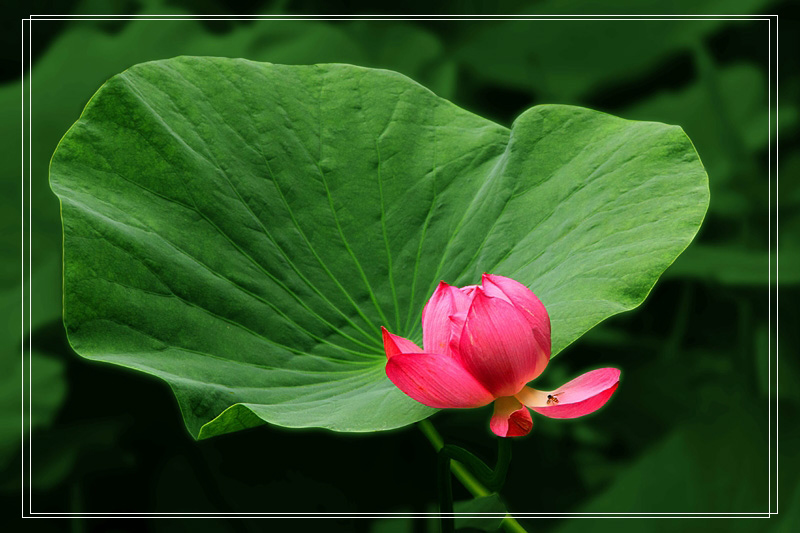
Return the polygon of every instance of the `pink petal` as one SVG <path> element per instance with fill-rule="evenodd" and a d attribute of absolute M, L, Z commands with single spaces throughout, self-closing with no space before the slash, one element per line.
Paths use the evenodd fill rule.
<path fill-rule="evenodd" d="M 449 346 L 450 348 L 450 354 L 458 354 L 461 334 L 463 330 L 463 327 L 466 321 L 467 311 L 451 315 L 449 316 L 451 330 L 451 334 Z"/>
<path fill-rule="evenodd" d="M 540 374 L 547 362 L 547 358 L 532 331 L 524 312 L 518 310 L 511 304 L 500 298 L 492 298 L 486 295 L 482 289 L 477 289 L 464 325 L 460 340 L 458 357 L 466 369 L 497 397 L 514 395 L 529 381 Z"/>
<path fill-rule="evenodd" d="M 467 314 L 478 287 L 477 285 L 471 285 L 460 288 L 451 287 L 451 293 L 453 297 L 454 307 L 454 312 L 449 316 L 451 332 L 449 343 L 452 354 L 457 354 L 459 342 Z"/>
<path fill-rule="evenodd" d="M 392 356 L 388 361 L 386 367 L 387 377 L 406 394 L 421 403 L 434 408 L 471 408 L 483 406 L 491 402 L 495 398 L 469 372 L 454 359 L 446 355 L 426 353 L 402 353 Z"/>
<path fill-rule="evenodd" d="M 490 422 L 490 429 L 497 435 L 501 437 L 514 437 L 527 435 L 531 430 L 533 423 L 530 413 L 515 397 L 502 397 L 495 400 L 494 405 L 494 412 Z"/>
<path fill-rule="evenodd" d="M 454 333 L 449 316 L 468 311 L 473 295 L 475 286 L 467 287 L 461 289 L 453 287 L 442 281 L 424 308 L 422 315 L 423 337 L 423 345 L 427 352 L 450 354 L 450 342 Z M 460 335 L 460 329 L 456 332 Z"/>
<path fill-rule="evenodd" d="M 423 337 L 423 345 L 426 351 L 436 353 L 447 353 L 450 336 L 450 324 L 448 318 L 454 311 L 454 304 L 449 285 L 441 281 L 434 293 L 424 307 L 422 315 Z"/>
<path fill-rule="evenodd" d="M 455 300 L 457 312 L 467 312 L 476 291 L 479 287 L 478 285 L 470 285 L 459 288 L 452 287 Z"/>
<path fill-rule="evenodd" d="M 621 372 L 614 368 L 602 368 L 585 373 L 553 391 L 541 391 L 527 387 L 515 395 L 522 403 L 538 413 L 553 418 L 573 418 L 583 416 L 595 411 L 604 405 L 617 389 Z"/>
<path fill-rule="evenodd" d="M 409 340 L 391 333 L 385 328 L 385 327 L 381 327 L 385 352 L 388 358 L 400 353 L 418 353 L 423 351 L 415 343 Z"/>
<path fill-rule="evenodd" d="M 524 311 L 527 319 L 532 328 L 542 349 L 549 361 L 551 346 L 551 330 L 549 316 L 544 306 L 531 290 L 521 283 L 506 277 L 484 273 L 482 280 L 482 286 L 487 296 L 501 298 L 512 304 L 518 309 Z"/>

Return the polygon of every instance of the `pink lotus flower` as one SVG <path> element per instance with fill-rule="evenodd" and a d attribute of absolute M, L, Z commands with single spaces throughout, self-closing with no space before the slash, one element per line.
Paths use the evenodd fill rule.
<path fill-rule="evenodd" d="M 529 433 L 533 424 L 529 409 L 552 418 L 574 418 L 593 412 L 606 403 L 618 386 L 620 371 L 614 368 L 602 368 L 588 372 L 552 391 L 540 391 L 525 385 L 541 374 L 549 362 L 551 345 L 549 316 L 542 303 L 529 289 L 517 281 L 501 276 L 484 274 L 481 287 L 474 285 L 458 288 L 441 282 L 423 310 L 422 318 L 424 351 L 411 341 L 382 329 L 384 346 L 387 357 L 386 373 L 389 379 L 408 396 L 428 406 L 436 408 L 476 408 L 494 402 L 494 412 L 490 424 L 491 430 L 500 437 L 522 436 Z"/>

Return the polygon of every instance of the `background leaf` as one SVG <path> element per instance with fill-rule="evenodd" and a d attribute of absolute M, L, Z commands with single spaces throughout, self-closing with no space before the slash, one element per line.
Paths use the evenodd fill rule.
<path fill-rule="evenodd" d="M 689 53 L 696 42 L 722 25 L 722 21 L 710 18 L 677 25 L 665 20 L 642 20 L 631 24 L 629 20 L 610 20 L 598 25 L 594 20 L 578 17 L 555 25 L 546 20 L 525 21 L 519 20 L 494 21 L 480 26 L 458 52 L 461 60 L 478 75 L 509 87 L 535 92 L 544 100 L 574 103 L 591 93 L 618 90 L 645 72 L 654 76 L 668 57 L 677 53 Z M 674 0 L 670 2 L 671 12 L 676 14 L 701 13 L 717 13 L 732 8 L 731 4 L 713 0 L 700 1 Z M 530 15 L 564 15 L 565 3 L 561 1 L 545 1 L 525 4 L 518 12 Z M 614 13 L 645 13 L 648 8 L 635 1 L 627 0 L 614 2 Z M 568 3 L 571 12 L 577 14 L 594 13 L 597 5 L 590 0 L 574 0 Z M 758 12 L 764 0 L 738 0 L 737 7 L 745 12 Z M 565 31 L 582 38 L 561 38 Z M 505 54 L 496 54 L 497 49 L 505 50 Z"/>

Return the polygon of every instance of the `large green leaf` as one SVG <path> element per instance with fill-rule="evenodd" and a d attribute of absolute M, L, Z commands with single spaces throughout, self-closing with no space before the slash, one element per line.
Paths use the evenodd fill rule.
<path fill-rule="evenodd" d="M 690 142 L 679 127 L 627 120 L 573 106 L 536 106 L 519 117 L 510 130 L 461 109 L 398 73 L 343 65 L 284 66 L 229 59 L 184 57 L 138 65 L 111 79 L 98 91 L 57 149 L 51 164 L 51 184 L 62 202 L 65 270 L 65 323 L 72 346 L 80 355 L 142 370 L 165 379 L 174 389 L 190 432 L 201 438 L 269 422 L 290 427 L 322 427 L 343 431 L 369 431 L 401 427 L 435 412 L 406 397 L 385 378 L 379 326 L 419 339 L 421 309 L 439 279 L 458 284 L 475 283 L 483 270 L 522 279 L 538 294 L 551 313 L 555 354 L 603 318 L 638 305 L 663 271 L 694 237 L 708 205 L 707 176 Z"/>

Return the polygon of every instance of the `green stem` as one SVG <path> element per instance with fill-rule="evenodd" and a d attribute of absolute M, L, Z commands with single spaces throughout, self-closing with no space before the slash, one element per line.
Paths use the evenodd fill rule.
<path fill-rule="evenodd" d="M 453 506 L 452 483 L 450 472 L 451 458 L 440 451 L 438 455 L 437 475 L 438 479 L 441 533 L 455 533 L 455 518 L 453 514 Z"/>
<path fill-rule="evenodd" d="M 460 447 L 447 444 L 439 451 L 439 455 L 444 454 L 453 460 L 458 462 L 466 467 L 475 478 L 489 490 L 497 490 L 491 482 L 494 472 L 480 459 L 470 452 Z"/>
<path fill-rule="evenodd" d="M 70 512 L 79 515 L 83 512 L 83 495 L 80 483 L 77 481 L 70 486 Z M 71 527 L 70 529 L 71 533 L 84 533 L 86 530 L 85 517 L 79 516 L 70 520 Z"/>
<path fill-rule="evenodd" d="M 440 455 L 445 454 L 453 460 L 457 461 L 466 466 L 477 479 L 481 483 L 494 492 L 499 492 L 504 484 L 511 458 L 511 439 L 503 438 L 498 438 L 498 451 L 496 465 L 494 469 L 489 468 L 482 460 L 467 450 L 458 446 L 448 444 L 444 445 L 439 452 Z"/>
<path fill-rule="evenodd" d="M 490 494 L 489 490 L 481 484 L 465 466 L 456 460 L 450 460 L 450 468 L 453 474 L 470 493 L 475 497 L 484 497 Z M 421 431 L 430 442 L 437 454 L 444 446 L 444 441 L 430 421 L 426 419 L 419 422 L 418 426 Z M 509 533 L 528 533 L 511 514 L 507 514 L 502 523 L 505 530 Z M 510 447 L 508 450 L 510 460 Z"/>
<path fill-rule="evenodd" d="M 504 484 L 512 456 L 512 438 L 498 438 L 498 455 L 491 483 L 494 487 L 499 487 L 495 490 L 500 490 Z"/>

